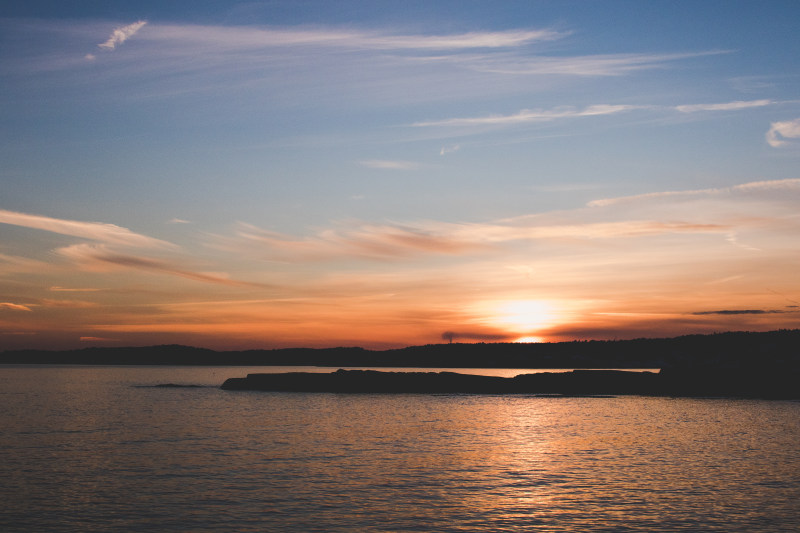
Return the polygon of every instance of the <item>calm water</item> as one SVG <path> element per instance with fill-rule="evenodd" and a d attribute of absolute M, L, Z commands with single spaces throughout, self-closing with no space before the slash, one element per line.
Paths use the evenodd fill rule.
<path fill-rule="evenodd" d="M 227 378 L 265 369 L 238 368 L 90 367 L 0 367 L 0 531 L 521 531 L 800 531 L 800 403 L 713 399 L 617 398 L 547 398 L 523 396 L 306 394 L 221 391 L 217 387 Z M 163 383 L 196 384 L 196 388 L 156 388 Z"/>

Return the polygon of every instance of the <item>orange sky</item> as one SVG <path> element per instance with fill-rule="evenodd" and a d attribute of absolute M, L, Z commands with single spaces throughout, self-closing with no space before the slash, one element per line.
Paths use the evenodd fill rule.
<path fill-rule="evenodd" d="M 197 234 L 198 242 L 177 244 L 115 225 L 65 220 L 0 210 L 0 221 L 16 228 L 31 246 L 50 245 L 49 249 L 33 250 L 26 256 L 0 255 L 5 301 L 0 304 L 3 348 L 157 344 L 177 343 L 218 348 L 355 345 L 382 348 L 457 340 L 462 342 L 628 338 L 730 330 L 763 330 L 798 327 L 800 296 L 797 289 L 798 253 L 800 180 L 749 183 L 725 189 L 691 190 L 594 201 L 576 209 L 481 223 L 458 224 L 429 221 L 377 226 L 354 222 L 324 229 L 302 238 L 262 231 L 248 225 L 233 225 L 227 235 Z"/>

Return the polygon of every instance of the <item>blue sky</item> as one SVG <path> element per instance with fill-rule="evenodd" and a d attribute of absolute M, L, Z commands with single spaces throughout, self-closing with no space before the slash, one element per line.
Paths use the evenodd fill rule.
<path fill-rule="evenodd" d="M 437 339 L 441 329 L 465 332 L 462 339 L 608 337 L 795 324 L 797 244 L 792 240 L 800 177 L 800 71 L 796 40 L 797 2 L 108 2 L 31 2 L 0 7 L 0 137 L 0 303 L 0 338 L 10 345 L 79 345 L 83 342 L 138 343 L 153 337 L 223 347 L 227 329 L 214 327 L 239 320 L 244 333 L 280 314 L 276 302 L 301 301 L 338 308 L 352 321 L 337 325 L 328 313 L 316 314 L 311 303 L 283 326 L 260 335 L 240 333 L 250 345 L 298 345 L 322 322 L 328 327 L 312 343 L 399 345 Z M 496 317 L 520 306 L 545 318 L 511 326 Z M 381 317 L 371 330 L 337 335 L 363 316 Z M 664 299 L 667 329 L 654 327 L 652 301 Z M 204 303 L 207 314 L 180 316 L 171 305 Z M 208 306 L 237 308 L 225 319 L 207 317 Z M 156 325 L 130 321 L 143 310 L 161 317 Z M 67 327 L 57 309 L 78 308 Z M 600 322 L 609 314 L 634 317 L 628 322 Z M 616 295 L 594 294 L 599 286 L 619 287 Z M 208 337 L 186 326 L 206 321 Z M 63 296 L 70 282 L 81 299 Z M 529 273 L 516 281 L 505 280 L 508 272 Z M 258 301 L 257 309 L 243 310 L 244 302 Z M 597 274 L 615 264 L 607 278 Z"/>

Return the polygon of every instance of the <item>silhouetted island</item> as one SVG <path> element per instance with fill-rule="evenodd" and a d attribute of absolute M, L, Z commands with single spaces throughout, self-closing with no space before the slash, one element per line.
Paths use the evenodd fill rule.
<path fill-rule="evenodd" d="M 468 394 L 522 394 L 576 396 L 638 395 L 661 396 L 741 397 L 775 399 L 800 399 L 800 390 L 797 379 L 800 375 L 797 371 L 791 374 L 781 371 L 719 371 L 711 372 L 688 369 L 661 371 L 657 373 L 646 371 L 639 372 L 616 370 L 579 370 L 522 374 L 510 378 L 445 372 L 390 372 L 371 370 L 340 370 L 329 373 L 295 372 L 287 373 L 264 373 L 250 374 L 244 378 L 229 378 L 220 388 L 227 390 L 247 390 L 281 392 L 379 393 Z"/>

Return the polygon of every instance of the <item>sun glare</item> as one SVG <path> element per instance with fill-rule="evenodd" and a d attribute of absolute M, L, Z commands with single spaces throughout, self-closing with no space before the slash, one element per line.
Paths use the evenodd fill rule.
<path fill-rule="evenodd" d="M 513 341 L 516 343 L 537 343 L 544 342 L 544 339 L 542 337 L 532 336 L 523 336 Z"/>
<path fill-rule="evenodd" d="M 542 300 L 505 300 L 499 301 L 486 302 L 480 305 L 479 311 L 484 317 L 485 322 L 506 331 L 511 335 L 518 335 L 514 341 L 522 343 L 544 342 L 545 338 L 539 335 L 540 331 L 553 325 L 558 318 L 556 310 L 552 303 Z"/>
<path fill-rule="evenodd" d="M 497 320 L 507 327 L 513 327 L 523 331 L 535 331 L 550 323 L 554 317 L 553 316 L 552 306 L 546 302 L 538 300 L 520 300 L 502 303 L 497 309 Z"/>

